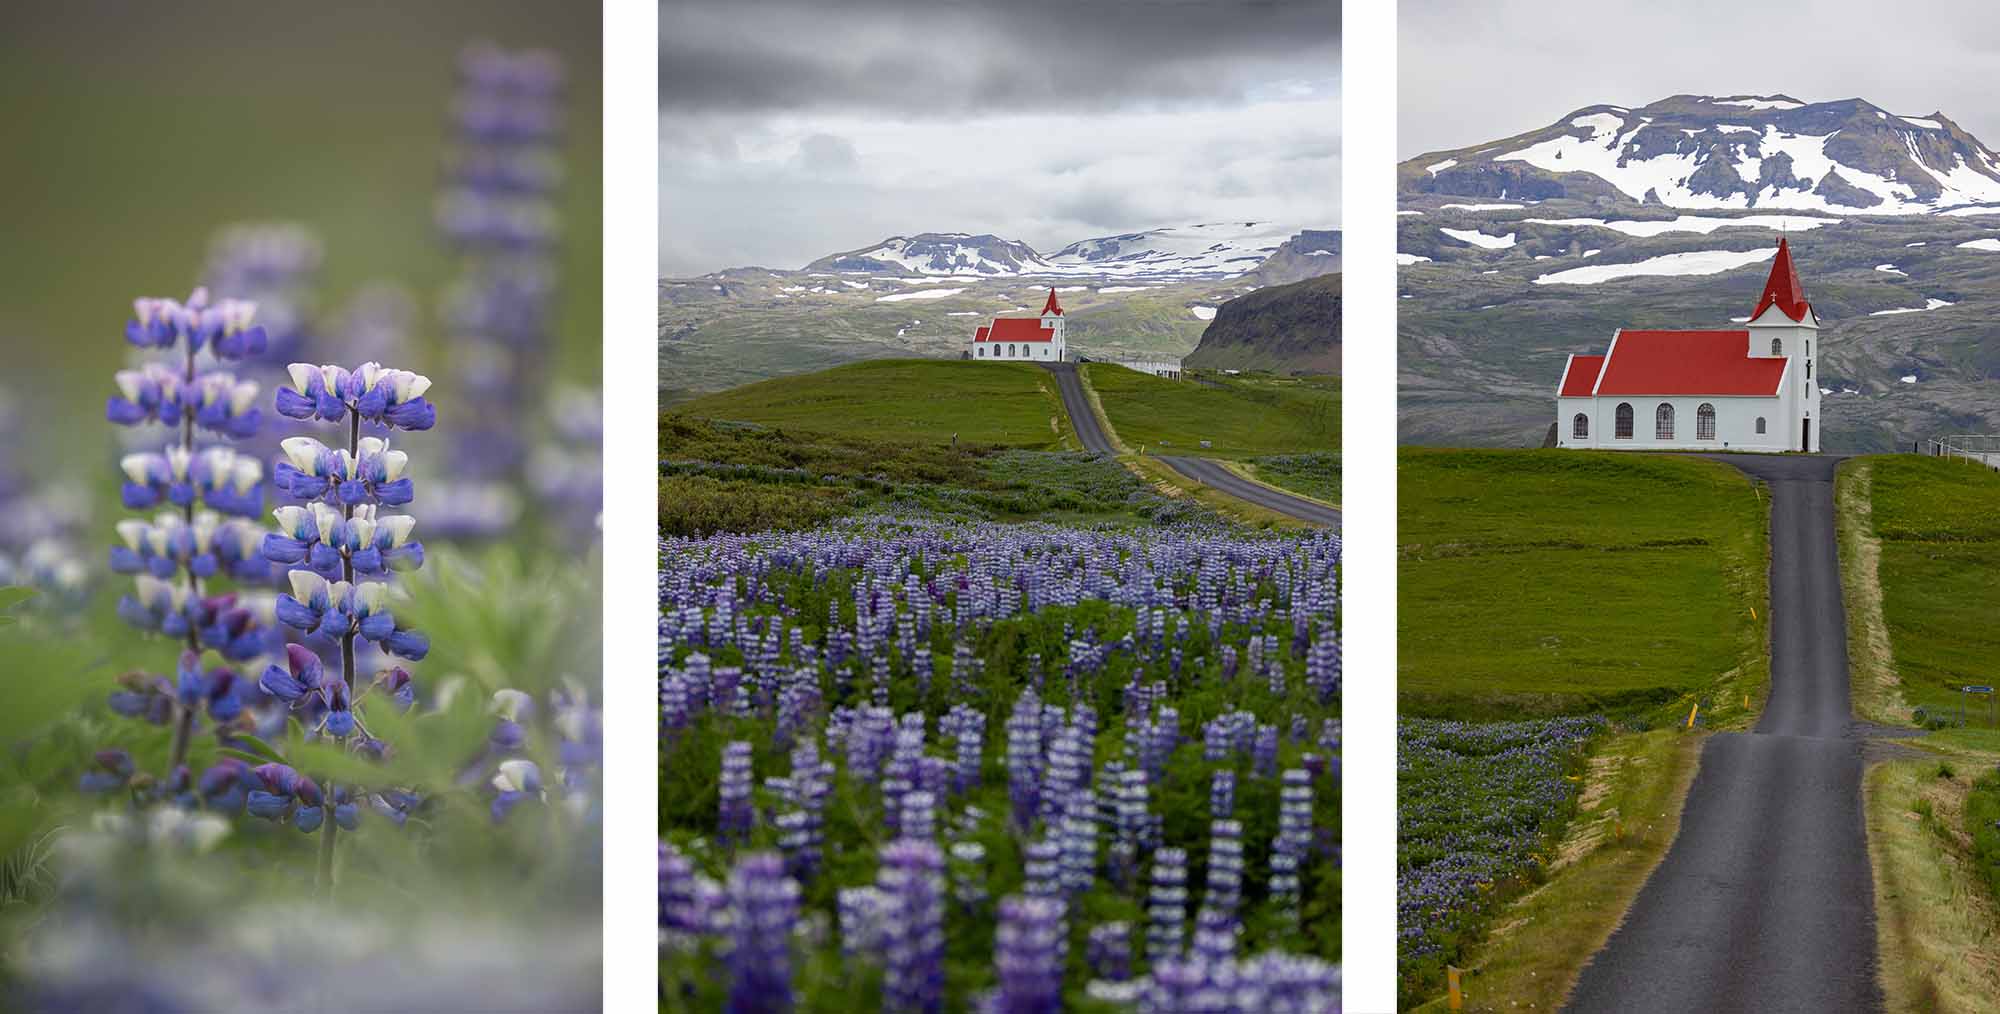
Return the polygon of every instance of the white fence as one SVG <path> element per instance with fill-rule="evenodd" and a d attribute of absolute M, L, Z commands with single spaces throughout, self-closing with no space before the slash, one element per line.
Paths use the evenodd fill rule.
<path fill-rule="evenodd" d="M 1182 372 L 1181 362 L 1177 360 L 1106 360 L 1106 362 L 1139 372 L 1146 373 L 1167 379 L 1180 379 Z"/>
<path fill-rule="evenodd" d="M 1930 439 L 1927 443 L 1927 452 L 1934 456 L 1957 457 L 1972 461 L 1990 468 L 2000 469 L 2000 435 L 1973 435 L 1962 434 Z"/>

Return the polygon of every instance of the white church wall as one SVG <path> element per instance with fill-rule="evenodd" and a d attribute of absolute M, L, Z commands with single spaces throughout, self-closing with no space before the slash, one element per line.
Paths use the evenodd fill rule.
<path fill-rule="evenodd" d="M 1778 452 L 1797 448 L 1796 425 L 1787 426 L 1786 397 L 1703 397 L 1609 396 L 1598 398 L 1558 398 L 1558 447 L 1645 450 L 1725 450 Z M 1698 440 L 1698 412 L 1703 403 L 1713 407 L 1717 416 L 1714 440 Z M 1673 406 L 1674 422 L 1671 439 L 1660 439 L 1657 434 L 1656 410 L 1663 403 Z M 1624 439 L 1616 437 L 1617 406 L 1624 402 L 1633 408 L 1632 437 Z M 1590 419 L 1590 436 L 1580 441 L 1573 436 L 1573 417 L 1581 411 Z M 1756 421 L 1761 417 L 1765 422 L 1765 433 L 1756 433 Z"/>

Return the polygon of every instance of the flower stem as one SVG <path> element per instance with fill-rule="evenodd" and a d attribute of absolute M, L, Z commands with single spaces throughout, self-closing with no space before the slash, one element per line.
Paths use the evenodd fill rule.
<path fill-rule="evenodd" d="M 334 817 L 334 807 L 331 796 L 331 784 L 324 790 L 327 794 L 323 807 L 322 832 L 318 855 L 318 864 L 315 884 L 316 892 L 330 897 L 334 885 L 333 866 L 338 827 Z"/>
<path fill-rule="evenodd" d="M 338 829 L 335 818 L 334 785 L 330 779 L 323 787 L 324 805 L 316 882 L 316 889 L 330 897 L 333 886 L 333 866 Z M 350 708 L 354 707 L 355 631 L 351 626 L 341 636 L 342 678 L 348 688 L 347 700 Z M 349 459 L 358 454 L 359 429 L 360 419 L 358 413 L 349 406 Z M 352 587 L 354 572 L 349 548 L 343 545 L 341 549 L 343 579 Z M 343 519 L 351 520 L 353 513 L 352 505 L 342 504 Z M 343 746 L 346 738 L 340 737 Z"/>
<path fill-rule="evenodd" d="M 194 706 L 180 705 L 170 758 L 166 773 L 168 782 L 185 762 L 191 739 L 195 713 Z M 190 336 L 186 341 L 182 390 L 185 397 L 193 391 L 195 377 L 195 356 L 194 339 Z M 182 449 L 192 454 L 194 447 L 193 426 L 194 422 L 193 407 L 183 403 L 180 438 Z M 191 623 L 186 637 L 187 649 L 199 656 L 201 650 L 197 632 Z M 199 580 L 190 569 L 187 574 L 188 590 L 191 599 L 200 596 Z M 195 511 L 193 499 L 183 507 L 183 519 L 189 528 L 193 528 Z"/>

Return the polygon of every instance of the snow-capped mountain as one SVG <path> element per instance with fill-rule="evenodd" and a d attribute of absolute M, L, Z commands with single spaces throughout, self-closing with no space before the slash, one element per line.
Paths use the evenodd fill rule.
<path fill-rule="evenodd" d="M 1580 109 L 1544 128 L 1486 144 L 1423 155 L 1401 164 L 1399 176 L 1403 194 L 1525 201 L 1562 198 L 1644 202 L 1689 209 L 1786 209 L 1868 214 L 1932 214 L 2000 202 L 2000 156 L 1939 112 L 1923 116 L 1897 115 L 1860 99 L 1809 103 L 1783 95 L 1718 97 L 1679 95 L 1640 108 L 1600 105 Z"/>
<path fill-rule="evenodd" d="M 926 233 L 908 237 L 892 237 L 870 247 L 829 255 L 807 265 L 804 271 L 934 276 L 1115 278 L 1160 281 L 1233 278 L 1251 273 L 1290 241 L 1302 257 L 1320 251 L 1338 266 L 1338 231 L 1298 230 L 1269 223 L 1244 222 L 1193 225 L 1082 240 L 1045 256 L 1024 243 L 992 236 L 957 233 Z"/>
<path fill-rule="evenodd" d="M 1054 269 L 1066 273 L 1135 277 L 1150 276 L 1223 278 L 1250 273 L 1298 231 L 1271 223 L 1233 222 L 1194 225 L 1083 240 L 1061 248 L 1047 259 Z"/>
<path fill-rule="evenodd" d="M 986 234 L 946 233 L 924 233 L 909 237 L 892 237 L 871 247 L 829 255 L 807 265 L 805 271 L 820 271 L 949 275 L 1010 276 L 1047 271 L 1047 264 L 1027 244 Z"/>

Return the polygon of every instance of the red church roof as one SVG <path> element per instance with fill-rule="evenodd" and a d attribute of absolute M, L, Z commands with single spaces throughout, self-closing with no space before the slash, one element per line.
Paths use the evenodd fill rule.
<path fill-rule="evenodd" d="M 1054 327 L 1044 327 L 1042 317 L 1011 318 L 995 318 L 990 327 L 980 327 L 975 334 L 974 342 L 1051 342 L 1054 336 Z"/>
<path fill-rule="evenodd" d="M 1811 308 L 1805 296 L 1785 238 L 1781 237 L 1771 270 L 1759 301 L 1750 316 L 1753 321 L 1770 306 L 1775 305 L 1792 321 L 1802 321 Z"/>
<path fill-rule="evenodd" d="M 1042 312 L 1043 315 L 1053 314 L 1058 315 L 1063 315 L 1063 310 L 1058 302 L 1056 290 L 1052 287 L 1049 292 L 1049 294 Z"/>
<path fill-rule="evenodd" d="M 1559 397 L 1590 397 L 1603 363 L 1606 357 L 1599 355 L 1576 355 L 1571 357 L 1567 370 L 1561 384 Z"/>
<path fill-rule="evenodd" d="M 1777 394 L 1787 362 L 1786 357 L 1749 357 L 1749 333 L 1745 330 L 1697 331 L 1620 330 L 1613 342 L 1593 392 L 1599 396 L 1670 396 L 1674 395 L 1771 396 Z M 1568 393 L 1570 380 L 1565 378 L 1564 391 Z"/>

